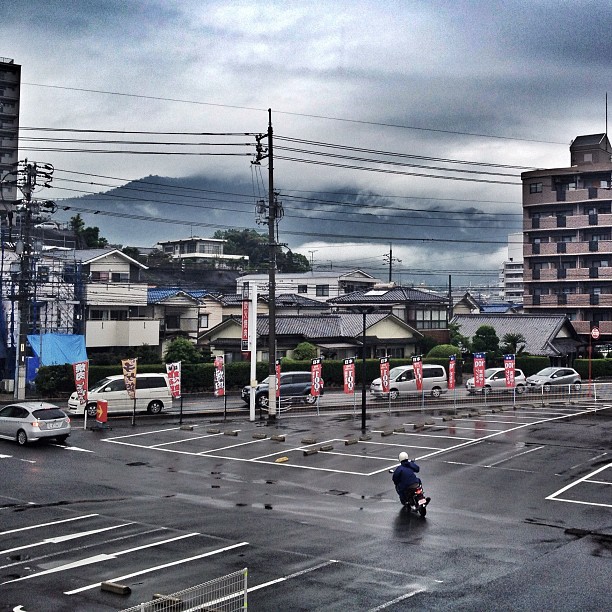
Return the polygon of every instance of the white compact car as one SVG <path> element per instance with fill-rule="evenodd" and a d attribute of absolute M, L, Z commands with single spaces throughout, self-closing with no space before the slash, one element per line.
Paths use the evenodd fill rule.
<path fill-rule="evenodd" d="M 511 391 L 513 389 L 506 387 L 505 370 L 502 366 L 501 368 L 489 368 L 485 370 L 484 387 L 476 389 L 473 376 L 466 381 L 466 389 L 470 394 L 479 393 L 487 394 L 493 392 Z M 517 394 L 523 393 L 526 388 L 526 378 L 521 369 L 515 369 L 515 389 Z"/>

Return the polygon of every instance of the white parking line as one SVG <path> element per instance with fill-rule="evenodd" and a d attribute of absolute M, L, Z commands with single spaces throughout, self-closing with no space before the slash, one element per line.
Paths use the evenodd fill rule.
<path fill-rule="evenodd" d="M 543 446 L 534 448 L 518 453 L 506 458 L 490 464 L 483 466 L 486 467 L 494 467 L 503 463 L 524 455 L 546 448 Z"/>
<path fill-rule="evenodd" d="M 176 537 L 113 553 L 107 554 L 105 553 L 96 555 L 46 570 L 0 583 L 0 586 L 6 584 L 28 580 L 41 576 L 64 571 L 109 560 L 115 559 L 119 556 L 171 542 L 198 535 L 200 533 L 190 533 Z M 101 584 L 97 582 L 97 587 Z M 86 588 L 81 590 L 88 590 Z"/>
<path fill-rule="evenodd" d="M 247 445 L 255 444 L 260 443 L 266 441 L 266 438 L 261 440 L 254 440 L 235 444 L 207 451 L 200 451 L 199 453 L 195 453 L 199 456 L 204 456 L 210 453 L 231 449 Z"/>
<path fill-rule="evenodd" d="M 87 515 L 81 516 L 55 521 L 44 523 L 39 523 L 25 527 L 4 531 L 0 532 L 0 536 L 19 532 L 24 531 L 30 531 L 34 529 L 70 522 L 81 520 L 83 520 L 97 516 L 100 514 L 89 514 Z"/>
<path fill-rule="evenodd" d="M 587 482 L 591 481 L 592 477 L 608 468 L 612 467 L 612 462 L 588 474 L 572 483 L 571 483 L 545 498 L 547 500 L 557 501 L 577 504 L 612 508 L 612 504 L 601 503 L 567 499 L 557 497 L 560 496 L 559 495 L 583 482 Z M 611 484 L 606 482 L 605 484 Z"/>
<path fill-rule="evenodd" d="M 247 588 L 247 592 L 253 592 L 288 580 L 311 572 L 328 566 L 339 562 L 336 560 L 330 560 L 309 568 L 307 568 L 289 575 L 278 578 L 271 581 Z"/>
<path fill-rule="evenodd" d="M 248 545 L 248 542 L 243 542 L 236 544 L 202 554 L 156 566 L 121 576 L 109 579 L 108 582 L 117 582 L 148 573 L 190 562 L 196 560 L 208 557 L 228 551 L 240 547 Z M 69 591 L 63 593 L 66 595 L 71 595 L 100 587 L 101 582 L 97 582 L 92 584 Z"/>
<path fill-rule="evenodd" d="M 194 440 L 203 439 L 214 437 L 218 437 L 224 434 L 208 434 L 200 436 L 192 436 L 188 438 L 157 444 L 148 446 L 144 446 L 144 448 L 158 448 L 171 445 L 176 444 L 186 443 Z"/>

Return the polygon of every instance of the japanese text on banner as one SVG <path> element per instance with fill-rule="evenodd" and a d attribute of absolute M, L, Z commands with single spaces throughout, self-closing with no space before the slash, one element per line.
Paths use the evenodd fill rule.
<path fill-rule="evenodd" d="M 355 387 L 355 363 L 354 358 L 344 359 L 343 366 L 343 373 L 344 393 L 349 394 L 354 393 Z"/>
<path fill-rule="evenodd" d="M 311 360 L 311 394 L 313 397 L 317 397 L 321 395 L 323 385 L 322 372 L 322 361 L 319 357 Z"/>
<path fill-rule="evenodd" d="M 453 391 L 456 387 L 456 355 L 452 355 L 449 357 L 448 376 L 448 389 Z"/>
<path fill-rule="evenodd" d="M 72 364 L 77 395 L 80 404 L 86 404 L 88 397 L 88 377 L 89 361 L 84 361 L 82 362 L 77 362 Z"/>
<path fill-rule="evenodd" d="M 473 364 L 474 384 L 475 388 L 480 388 L 481 390 L 484 386 L 485 377 L 486 359 L 486 353 L 473 353 Z"/>
<path fill-rule="evenodd" d="M 515 384 L 515 354 L 508 354 L 504 356 L 504 366 L 506 387 L 510 388 L 514 388 Z"/>
<path fill-rule="evenodd" d="M 133 400 L 136 396 L 136 386 L 137 362 L 137 358 L 133 358 L 129 359 L 121 360 L 124 379 L 125 387 L 128 393 L 129 398 Z"/>
<path fill-rule="evenodd" d="M 179 398 L 181 395 L 181 362 L 176 362 L 172 363 L 167 363 L 166 366 L 169 384 L 170 386 L 170 391 L 173 398 Z"/>
<path fill-rule="evenodd" d="M 214 361 L 214 395 L 217 397 L 221 397 L 225 395 L 225 379 L 224 360 L 224 356 L 217 356 Z"/>
<path fill-rule="evenodd" d="M 412 360 L 414 376 L 416 385 L 416 389 L 419 391 L 423 391 L 423 371 L 422 356 L 413 356 Z"/>
<path fill-rule="evenodd" d="M 389 393 L 390 389 L 390 379 L 389 375 L 390 371 L 390 365 L 388 357 L 381 357 L 380 360 L 380 367 L 381 389 L 382 393 Z"/>

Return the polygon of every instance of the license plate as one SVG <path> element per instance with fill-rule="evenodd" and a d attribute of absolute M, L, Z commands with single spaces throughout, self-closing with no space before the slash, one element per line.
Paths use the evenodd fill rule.
<path fill-rule="evenodd" d="M 420 499 L 418 502 L 419 505 L 425 505 L 426 503 L 426 499 Z"/>
<path fill-rule="evenodd" d="M 63 424 L 63 421 L 58 421 L 60 422 L 52 422 L 47 425 L 51 428 L 61 428 Z"/>

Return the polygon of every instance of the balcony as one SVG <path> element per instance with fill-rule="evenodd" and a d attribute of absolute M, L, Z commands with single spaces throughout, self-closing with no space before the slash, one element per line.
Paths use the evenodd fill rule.
<path fill-rule="evenodd" d="M 84 290 L 84 301 L 87 306 L 122 305 L 125 306 L 147 306 L 147 289 L 148 285 L 145 283 L 98 283 L 92 282 L 86 284 Z"/>
<path fill-rule="evenodd" d="M 575 215 L 569 215 L 565 216 L 565 227 L 571 229 L 586 228 L 596 226 L 612 226 L 612 214 L 599 214 L 583 215 L 577 214 Z M 540 229 L 556 229 L 560 227 L 557 215 L 548 215 L 529 219 L 524 219 L 523 226 L 523 230 Z M 608 194 L 608 198 L 612 197 L 610 190 L 605 190 Z"/>
<path fill-rule="evenodd" d="M 565 254 L 572 255 L 586 254 L 596 252 L 608 253 L 612 252 L 612 240 L 598 240 L 600 241 L 565 242 Z M 529 257 L 537 255 L 558 255 L 558 245 L 561 243 L 553 242 L 543 242 L 534 244 L 524 244 L 524 257 Z"/>
<path fill-rule="evenodd" d="M 592 293 L 572 293 L 570 294 L 528 295 L 524 295 L 524 307 L 539 306 L 545 309 L 552 309 L 560 306 L 574 310 L 581 308 L 591 308 L 596 305 L 592 304 Z M 606 309 L 612 308 L 612 294 L 598 294 L 598 302 L 597 306 Z"/>
<path fill-rule="evenodd" d="M 127 347 L 140 346 L 144 344 L 155 346 L 159 346 L 159 320 L 137 320 L 133 319 L 126 321 L 105 321 L 91 320 L 86 322 L 85 330 L 86 348 L 111 347 L 118 346 Z"/>
<path fill-rule="evenodd" d="M 578 334 L 585 335 L 589 335 L 592 325 L 592 321 L 571 321 L 572 325 Z M 601 334 L 607 336 L 612 335 L 612 321 L 600 321 L 598 326 Z"/>

